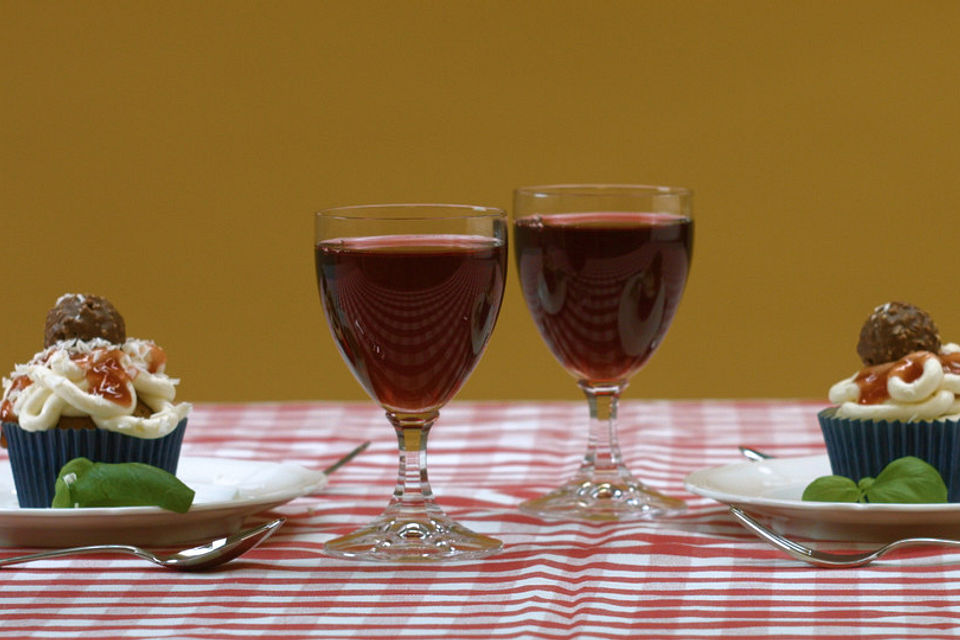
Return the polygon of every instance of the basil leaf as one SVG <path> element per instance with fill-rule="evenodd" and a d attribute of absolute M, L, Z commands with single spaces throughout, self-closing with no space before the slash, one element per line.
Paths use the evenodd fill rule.
<path fill-rule="evenodd" d="M 908 456 L 893 461 L 879 473 L 876 479 L 865 491 L 868 501 L 874 503 L 942 503 L 947 501 L 947 488 L 938 471 L 932 466 L 919 458 Z"/>
<path fill-rule="evenodd" d="M 55 508 L 142 506 L 156 506 L 179 513 L 187 512 L 193 502 L 194 492 L 173 475 L 159 468 L 140 463 L 94 463 L 84 458 L 77 458 L 69 462 L 61 469 L 57 482 L 54 499 L 51 506 Z"/>
<path fill-rule="evenodd" d="M 832 475 L 817 478 L 807 486 L 802 495 L 802 500 L 809 501 L 832 502 L 858 502 L 862 495 L 857 485 L 850 479 L 843 476 Z"/>
<path fill-rule="evenodd" d="M 79 457 L 68 461 L 61 469 L 55 484 L 55 494 L 51 504 L 52 508 L 73 508 L 75 505 L 71 496 L 70 485 L 79 477 L 86 474 L 89 469 L 95 464 L 87 458 Z"/>

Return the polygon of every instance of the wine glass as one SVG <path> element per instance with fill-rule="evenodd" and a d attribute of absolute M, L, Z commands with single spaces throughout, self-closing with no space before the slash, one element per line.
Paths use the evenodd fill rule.
<path fill-rule="evenodd" d="M 399 204 L 343 207 L 321 211 L 315 215 L 315 248 L 317 281 L 326 316 L 340 353 L 363 388 L 383 407 L 399 441 L 399 473 L 393 496 L 382 515 L 365 527 L 325 543 L 326 552 L 342 558 L 384 561 L 471 559 L 493 554 L 503 546 L 499 540 L 475 533 L 446 516 L 434 499 L 427 477 L 426 439 L 441 409 L 462 386 L 484 350 L 497 319 L 503 295 L 507 256 L 507 215 L 499 209 L 460 205 Z"/>
<path fill-rule="evenodd" d="M 560 488 L 521 504 L 522 511 L 544 517 L 557 517 L 581 520 L 622 520 L 656 517 L 684 510 L 684 501 L 660 494 L 634 477 L 623 463 L 617 439 L 617 407 L 620 394 L 661 343 L 681 299 L 691 260 L 693 232 L 691 192 L 682 188 L 629 185 L 556 185 L 518 188 L 515 192 L 514 246 L 523 295 L 534 320 L 549 349 L 564 368 L 576 378 L 588 401 L 590 421 L 587 451 L 575 476 Z"/>

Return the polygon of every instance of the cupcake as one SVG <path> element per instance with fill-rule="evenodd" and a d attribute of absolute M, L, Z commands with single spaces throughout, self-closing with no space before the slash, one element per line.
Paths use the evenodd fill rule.
<path fill-rule="evenodd" d="M 8 378 L 3 378 L 3 394 L 0 404 L 2 427 L 2 445 L 8 449 L 19 505 L 24 508 L 50 507 L 58 473 L 65 463 L 79 456 L 105 463 L 142 462 L 175 474 L 190 404 L 174 403 L 177 381 L 165 375 L 166 354 L 152 341 L 126 337 L 124 320 L 108 300 L 94 295 L 68 294 L 61 296 L 46 317 L 44 348 L 25 364 L 17 364 Z"/>
<path fill-rule="evenodd" d="M 836 405 L 821 412 L 818 416 L 833 473 L 856 481 L 867 476 L 875 478 L 886 465 L 900 457 L 913 456 L 923 459 L 939 471 L 947 487 L 949 502 L 960 502 L 960 346 L 953 343 L 942 344 L 936 325 L 927 313 L 909 304 L 890 302 L 875 308 L 862 327 L 857 349 L 864 367 L 849 377 L 834 384 L 829 391 L 829 400 Z"/>

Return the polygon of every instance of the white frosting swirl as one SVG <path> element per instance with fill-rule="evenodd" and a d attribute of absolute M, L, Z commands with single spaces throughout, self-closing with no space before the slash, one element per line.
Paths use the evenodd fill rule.
<path fill-rule="evenodd" d="M 925 352 L 922 356 L 922 371 L 916 379 L 908 382 L 896 374 L 897 364 L 906 363 L 907 357 L 893 365 L 893 373 L 886 374 L 886 388 L 887 396 L 883 401 L 874 403 L 861 403 L 861 388 L 856 379 L 864 372 L 859 372 L 833 385 L 828 393 L 830 401 L 839 405 L 835 415 L 840 418 L 900 421 L 925 421 L 943 419 L 960 419 L 960 375 L 951 373 L 936 354 Z M 940 357 L 960 353 L 960 346 L 950 342 L 941 348 Z"/>
<path fill-rule="evenodd" d="M 173 431 L 190 410 L 190 403 L 174 404 L 175 388 L 179 381 L 164 374 L 164 356 L 162 350 L 150 341 L 129 338 L 120 348 L 102 339 L 84 341 L 72 340 L 60 342 L 36 354 L 29 363 L 16 366 L 10 378 L 3 378 L 3 400 L 9 402 L 21 428 L 28 431 L 43 431 L 53 428 L 62 417 L 89 416 L 98 428 L 147 439 L 159 438 Z M 119 369 L 112 377 L 121 386 L 108 397 L 90 386 L 88 372 L 96 366 Z M 133 415 L 138 403 L 138 399 L 154 413 L 145 417 Z M 30 382 L 24 386 L 14 382 L 27 377 Z"/>

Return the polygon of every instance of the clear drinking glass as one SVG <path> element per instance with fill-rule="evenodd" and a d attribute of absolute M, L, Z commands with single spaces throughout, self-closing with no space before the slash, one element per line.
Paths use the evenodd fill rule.
<path fill-rule="evenodd" d="M 617 438 L 617 403 L 631 376 L 644 365 L 662 341 L 677 308 L 685 286 L 692 253 L 693 225 L 690 190 L 680 188 L 628 185 L 557 185 L 519 188 L 515 192 L 514 247 L 524 298 L 543 339 L 560 364 L 576 378 L 588 401 L 590 421 L 587 451 L 576 475 L 562 487 L 520 505 L 523 511 L 545 517 L 597 520 L 650 518 L 684 510 L 685 504 L 680 500 L 657 493 L 633 476 L 622 461 Z"/>
<path fill-rule="evenodd" d="M 501 541 L 476 533 L 450 519 L 435 502 L 427 476 L 426 440 L 442 406 L 454 396 L 478 362 L 496 322 L 503 296 L 507 256 L 507 222 L 503 210 L 460 205 L 402 204 L 345 207 L 321 211 L 315 215 L 315 250 L 318 287 L 330 328 L 341 354 L 360 384 L 384 409 L 399 441 L 399 472 L 394 495 L 383 514 L 367 526 L 325 544 L 326 552 L 344 558 L 386 561 L 411 561 L 479 558 L 500 550 Z"/>

